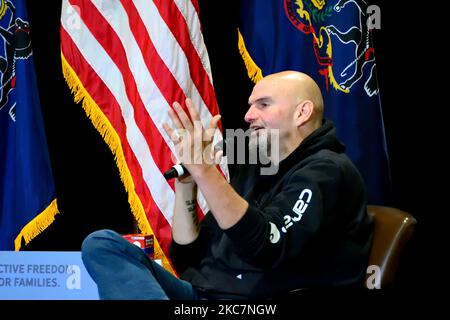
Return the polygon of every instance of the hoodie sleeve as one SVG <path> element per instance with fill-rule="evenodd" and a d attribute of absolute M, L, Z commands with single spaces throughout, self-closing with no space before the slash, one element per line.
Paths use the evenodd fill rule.
<path fill-rule="evenodd" d="M 332 214 L 332 210 L 327 211 L 326 207 L 334 207 L 336 202 L 341 174 L 338 166 L 331 161 L 322 159 L 311 162 L 304 167 L 292 173 L 272 200 L 261 208 L 251 204 L 242 218 L 231 228 L 224 230 L 234 247 L 238 255 L 244 260 L 258 267 L 267 268 L 275 267 L 279 264 L 290 259 L 298 259 L 304 249 L 320 230 L 327 214 Z"/>

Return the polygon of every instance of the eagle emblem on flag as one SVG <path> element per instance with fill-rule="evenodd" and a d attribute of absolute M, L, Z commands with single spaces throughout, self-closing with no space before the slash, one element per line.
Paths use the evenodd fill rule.
<path fill-rule="evenodd" d="M 15 59 L 26 59 L 31 56 L 32 52 L 31 47 L 31 42 L 29 32 L 29 22 L 15 16 L 15 8 L 11 1 L 6 0 L 1 0 L 0 5 L 0 110 L 4 108 L 7 104 L 9 95 L 15 86 Z M 15 104 L 12 104 L 8 111 L 12 119 L 15 120 Z"/>

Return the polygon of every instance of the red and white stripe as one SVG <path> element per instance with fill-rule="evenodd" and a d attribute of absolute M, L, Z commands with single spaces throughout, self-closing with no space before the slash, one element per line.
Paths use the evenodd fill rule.
<path fill-rule="evenodd" d="M 136 193 L 141 201 L 152 230 L 166 253 L 170 240 L 174 198 L 173 183 L 165 180 L 162 174 L 171 167 L 170 153 L 174 151 L 173 144 L 163 130 L 162 123 L 169 122 L 168 111 L 174 101 L 184 102 L 186 97 L 190 97 L 198 108 L 204 126 L 208 125 L 213 115 L 219 113 L 213 87 L 208 55 L 201 32 L 196 0 L 168 0 L 63 0 L 61 20 L 61 45 L 62 53 L 88 92 L 113 126 L 120 139 L 125 159 L 133 179 Z M 199 195 L 198 201 L 203 213 L 208 210 L 204 196 Z M 215 141 L 222 140 L 221 132 L 216 132 Z M 227 167 L 223 165 L 222 170 L 228 179 Z"/>

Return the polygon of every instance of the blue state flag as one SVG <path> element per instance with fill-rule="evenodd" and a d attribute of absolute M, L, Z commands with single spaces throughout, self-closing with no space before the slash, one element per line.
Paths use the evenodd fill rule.
<path fill-rule="evenodd" d="M 0 0 L 0 250 L 19 250 L 22 244 L 27 243 L 43 230 L 50 225 L 58 211 L 56 201 L 55 191 L 39 100 L 31 46 L 29 23 L 26 14 L 26 0 Z"/>
<path fill-rule="evenodd" d="M 365 0 L 242 0 L 240 10 L 239 48 L 250 76 L 255 82 L 265 75 L 285 70 L 295 70 L 307 73 L 319 84 L 324 96 L 325 116 L 334 122 L 339 137 L 347 146 L 346 152 L 360 170 L 368 188 L 368 201 L 373 204 L 385 204 L 390 194 L 390 176 L 383 120 L 376 74 L 376 66 L 371 34 L 378 23 L 372 13 L 377 12 L 377 7 L 368 7 Z"/>

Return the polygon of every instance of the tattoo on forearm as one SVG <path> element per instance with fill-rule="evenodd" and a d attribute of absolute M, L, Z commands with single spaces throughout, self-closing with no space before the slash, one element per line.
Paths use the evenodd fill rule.
<path fill-rule="evenodd" d="M 196 200 L 188 200 L 186 201 L 185 201 L 187 208 L 188 212 L 191 214 L 194 224 L 197 228 L 197 231 L 199 227 L 198 218 L 196 207 Z"/>

